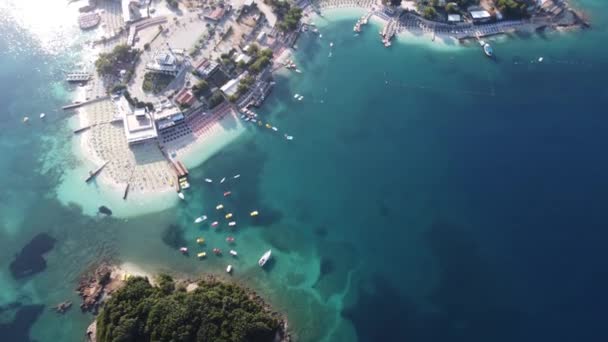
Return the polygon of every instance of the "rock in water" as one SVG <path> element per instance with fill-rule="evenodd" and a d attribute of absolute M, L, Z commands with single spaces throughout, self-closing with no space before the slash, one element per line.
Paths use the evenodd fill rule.
<path fill-rule="evenodd" d="M 103 206 L 100 206 L 98 210 L 100 212 L 98 213 L 104 214 L 109 216 L 112 215 L 112 211 L 107 207 L 102 205 Z"/>
<path fill-rule="evenodd" d="M 56 241 L 56 240 L 44 232 L 37 235 L 26 245 L 22 249 L 16 256 L 14 261 L 9 265 L 13 278 L 18 279 L 26 277 L 42 271 L 46 268 L 46 262 L 42 255 L 52 250 Z"/>

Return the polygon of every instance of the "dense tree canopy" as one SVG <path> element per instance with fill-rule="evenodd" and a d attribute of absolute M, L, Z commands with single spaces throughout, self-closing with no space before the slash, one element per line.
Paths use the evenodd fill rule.
<path fill-rule="evenodd" d="M 527 5 L 526 1 L 522 0 L 497 0 L 496 5 L 497 9 L 506 17 L 511 18 L 519 18 L 524 17 L 528 15 L 527 10 L 528 5 Z"/>
<path fill-rule="evenodd" d="M 114 47 L 112 51 L 108 53 L 100 53 L 98 58 L 95 63 L 97 72 L 103 75 L 108 75 L 112 74 L 116 76 L 121 69 L 131 69 L 133 61 L 137 58 L 139 51 L 135 49 L 131 49 L 127 44 L 122 44 Z"/>
<path fill-rule="evenodd" d="M 273 9 L 273 10 L 279 19 L 279 23 L 276 25 L 279 29 L 285 32 L 296 30 L 302 16 L 302 12 L 301 8 L 291 5 L 291 3 L 285 0 L 265 0 Z"/>
<path fill-rule="evenodd" d="M 279 321 L 264 309 L 261 304 L 250 298 L 249 294 L 236 285 L 205 281 L 199 282 L 199 288 L 189 293 L 176 290 L 172 279 L 167 276 L 161 276 L 158 287 L 151 286 L 147 279 L 139 277 L 129 279 L 124 287 L 113 294 L 111 298 L 104 306 L 97 319 L 97 342 L 138 341 L 215 341 L 219 342 L 238 341 L 249 341 L 253 342 L 272 341 L 279 328 Z"/>

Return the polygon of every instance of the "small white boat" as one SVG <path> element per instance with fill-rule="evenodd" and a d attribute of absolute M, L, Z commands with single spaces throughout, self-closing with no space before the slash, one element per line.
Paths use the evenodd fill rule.
<path fill-rule="evenodd" d="M 232 221 L 227 224 L 232 227 L 236 225 L 236 222 L 234 221 Z"/>
<path fill-rule="evenodd" d="M 274 126 L 271 128 L 273 131 L 278 131 L 278 128 Z"/>
<path fill-rule="evenodd" d="M 223 183 L 226 179 L 224 176 L 220 181 L 220 183 Z"/>
<path fill-rule="evenodd" d="M 223 204 L 219 204 L 216 206 L 216 210 L 220 210 L 224 208 Z"/>
<path fill-rule="evenodd" d="M 286 140 L 293 140 L 293 136 L 292 136 L 285 134 L 284 136 Z"/>
<path fill-rule="evenodd" d="M 234 178 L 232 179 L 236 179 L 240 177 L 240 174 L 238 174 L 232 177 Z"/>
<path fill-rule="evenodd" d="M 319 38 L 322 38 L 323 35 L 321 34 L 319 34 Z"/>
<path fill-rule="evenodd" d="M 45 113 L 41 113 L 40 115 L 40 119 L 44 119 L 46 115 Z"/>
<path fill-rule="evenodd" d="M 303 72 L 299 69 L 295 69 L 295 72 L 297 73 L 301 73 Z"/>
<path fill-rule="evenodd" d="M 259 212 L 256 210 L 257 211 L 252 211 L 250 214 L 250 216 L 255 217 L 253 216 L 258 216 Z"/>
<path fill-rule="evenodd" d="M 304 98 L 304 96 L 299 96 L 298 99 L 298 101 L 302 101 Z"/>
<path fill-rule="evenodd" d="M 205 177 L 205 182 L 210 183 L 214 182 L 211 180 L 213 179 L 206 178 Z"/>
<path fill-rule="evenodd" d="M 329 46 L 332 47 L 333 47 L 334 43 L 333 45 L 333 42 L 330 42 Z"/>
<path fill-rule="evenodd" d="M 181 200 L 185 200 L 185 197 L 183 193 L 181 191 L 180 193 L 179 191 L 178 196 Z"/>
<path fill-rule="evenodd" d="M 28 123 L 29 121 L 29 117 L 25 116 L 23 119 L 23 123 Z"/>
<path fill-rule="evenodd" d="M 331 58 L 333 54 L 332 53 L 331 51 L 328 55 L 328 57 L 330 57 Z"/>
<path fill-rule="evenodd" d="M 294 96 L 295 99 L 296 97 L 296 100 L 299 96 L 300 95 L 296 93 Z"/>
<path fill-rule="evenodd" d="M 230 250 L 229 252 L 232 256 L 236 256 L 239 254 L 234 250 Z"/>
<path fill-rule="evenodd" d="M 543 57 L 539 57 L 538 60 L 539 63 L 542 63 L 544 59 Z"/>
<path fill-rule="evenodd" d="M 206 220 L 207 220 L 207 216 L 205 215 L 201 215 L 203 216 L 197 217 L 194 221 L 194 223 L 200 223 Z"/>
<path fill-rule="evenodd" d="M 259 260 L 258 263 L 260 267 L 263 267 L 267 262 L 270 259 L 271 255 L 271 250 L 267 250 Z"/>
<path fill-rule="evenodd" d="M 180 251 L 182 254 L 187 254 L 188 252 L 188 248 L 186 247 L 182 247 L 181 246 Z"/>
<path fill-rule="evenodd" d="M 232 271 L 232 265 L 228 265 L 226 269 L 227 274 L 228 273 L 231 273 Z"/>

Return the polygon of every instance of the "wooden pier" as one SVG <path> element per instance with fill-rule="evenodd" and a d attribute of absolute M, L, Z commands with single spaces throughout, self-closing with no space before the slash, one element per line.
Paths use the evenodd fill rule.
<path fill-rule="evenodd" d="M 109 162 L 110 161 L 107 161 L 95 170 L 94 171 L 90 171 L 88 176 L 85 180 L 86 184 L 87 183 L 94 179 L 103 169 Z"/>
<path fill-rule="evenodd" d="M 84 126 L 74 130 L 73 133 L 76 134 L 81 133 L 89 129 L 95 125 L 86 125 L 88 126 Z"/>

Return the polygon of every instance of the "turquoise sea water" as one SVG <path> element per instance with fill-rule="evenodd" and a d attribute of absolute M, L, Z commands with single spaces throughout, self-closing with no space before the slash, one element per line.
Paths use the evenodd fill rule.
<path fill-rule="evenodd" d="M 297 62 L 303 74 L 279 76 L 271 97 L 259 112 L 265 119 L 296 138 L 289 142 L 272 131 L 251 126 L 247 133 L 193 171 L 188 201 L 166 211 L 125 219 L 84 216 L 77 205 L 62 206 L 56 192 L 66 171 L 81 163 L 71 155 L 72 138 L 67 121 L 69 116 L 57 109 L 70 98 L 70 90 L 61 82 L 62 70 L 70 67 L 79 57 L 78 42 L 61 40 L 76 31 L 74 25 L 56 23 L 46 29 L 28 25 L 17 6 L 2 7 L 0 42 L 0 130 L 0 187 L 0 335 L 11 341 L 80 340 L 92 316 L 80 313 L 77 307 L 60 317 L 48 308 L 64 300 L 79 301 L 73 291 L 79 274 L 99 257 L 135 264 L 147 272 L 166 271 L 194 276 L 210 271 L 223 277 L 227 263 L 235 265 L 233 279 L 257 290 L 288 315 L 295 334 L 303 341 L 539 341 L 604 341 L 603 308 L 607 304 L 605 234 L 608 159 L 605 154 L 608 63 L 606 3 L 588 0 L 579 2 L 590 13 L 594 29 L 580 32 L 494 39 L 497 61 L 487 60 L 476 45 L 446 46 L 430 43 L 428 38 L 403 40 L 384 50 L 376 33 L 380 27 L 371 25 L 358 37 L 352 36 L 353 19 L 319 19 L 323 39 L 306 33 L 298 42 Z M 15 280 L 9 269 L 15 254 L 37 234 L 44 232 L 56 240 L 52 250 L 45 254 L 46 268 L 35 275 Z M 226 236 L 235 236 L 239 258 L 233 261 L 228 254 L 200 261 L 180 255 L 171 244 L 186 245 L 196 250 L 195 237 L 205 236 L 208 250 L 217 246 L 227 251 Z M 231 233 L 226 226 L 216 231 L 191 223 L 200 214 L 221 218 L 214 208 L 219 202 L 235 215 L 239 228 Z M 261 253 L 272 247 L 275 257 L 265 272 L 255 265 Z M 208 185 L 202 179 L 228 177 L 237 173 L 242 175 L 223 184 Z M 73 18 L 73 8 L 60 9 L 58 17 Z M 247 214 L 256 208 L 262 214 L 254 221 Z M 33 119 L 28 127 L 20 122 L 25 113 Z M 182 231 L 183 242 L 166 235 Z M 37 120 L 38 112 L 47 112 L 47 121 Z M 295 92 L 305 96 L 301 103 L 292 98 Z"/>

